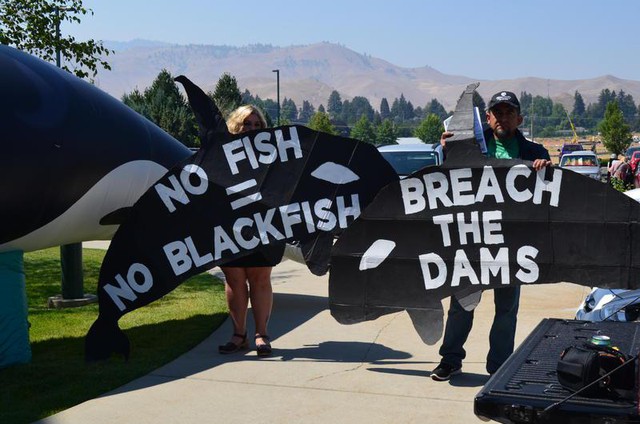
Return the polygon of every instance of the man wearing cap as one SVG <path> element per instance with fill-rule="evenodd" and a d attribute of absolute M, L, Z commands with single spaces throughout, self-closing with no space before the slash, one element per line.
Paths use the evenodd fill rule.
<path fill-rule="evenodd" d="M 533 169 L 539 170 L 551 164 L 549 153 L 543 146 L 526 139 L 518 129 L 523 120 L 520 111 L 520 104 L 514 93 L 502 90 L 491 97 L 486 114 L 486 119 L 489 127 L 484 133 L 489 157 L 500 159 L 520 159 L 533 161 Z M 489 374 L 493 374 L 503 364 L 513 351 L 520 291 L 519 287 L 494 289 L 495 314 L 490 333 L 490 346 L 487 358 L 486 369 Z M 466 353 L 463 346 L 471 330 L 474 313 L 464 309 L 456 298 L 452 295 L 448 312 L 443 343 L 438 353 L 442 356 L 440 364 L 431 372 L 431 379 L 438 381 L 448 381 L 452 375 L 460 374 Z M 450 132 L 444 132 L 441 138 L 441 144 L 445 147 L 446 139 L 454 135 Z"/>

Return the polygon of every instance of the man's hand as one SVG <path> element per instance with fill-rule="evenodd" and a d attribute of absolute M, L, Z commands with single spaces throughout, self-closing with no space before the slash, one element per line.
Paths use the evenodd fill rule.
<path fill-rule="evenodd" d="M 533 168 L 537 171 L 538 171 L 546 167 L 551 165 L 553 163 L 549 160 L 543 159 L 537 159 L 533 161 Z"/>
<path fill-rule="evenodd" d="M 440 141 L 441 146 L 444 148 L 446 144 L 446 139 L 451 137 L 455 134 L 452 132 L 447 131 L 442 133 Z"/>

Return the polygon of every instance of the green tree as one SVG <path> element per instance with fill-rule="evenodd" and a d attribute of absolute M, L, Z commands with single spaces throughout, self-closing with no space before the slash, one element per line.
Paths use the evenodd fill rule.
<path fill-rule="evenodd" d="M 398 130 L 390 119 L 384 119 L 381 124 L 376 127 L 376 144 L 380 145 L 383 144 L 397 144 Z"/>
<path fill-rule="evenodd" d="M 584 100 L 581 94 L 576 90 L 574 94 L 574 101 L 573 108 L 571 112 L 571 117 L 575 126 L 586 126 L 586 119 L 585 121 L 586 109 Z"/>
<path fill-rule="evenodd" d="M 635 119 L 636 113 L 636 107 L 635 103 L 631 94 L 626 94 L 622 89 L 618 93 L 616 100 L 621 111 L 627 123 L 631 122 Z"/>
<path fill-rule="evenodd" d="M 171 75 L 167 70 L 163 69 L 153 82 L 151 86 L 146 89 L 143 94 L 136 90 L 129 94 L 125 94 L 122 98 L 123 103 L 147 118 L 178 140 L 189 147 L 199 146 L 198 130 L 194 115 L 187 102 L 180 92 Z"/>
<path fill-rule="evenodd" d="M 521 108 L 521 112 L 522 116 L 528 116 L 531 114 L 531 110 L 533 99 L 533 98 L 532 94 L 525 92 L 527 91 L 522 91 L 520 94 L 519 99 Z"/>
<path fill-rule="evenodd" d="M 438 115 L 431 113 L 430 112 L 425 119 L 421 121 L 414 131 L 413 136 L 420 138 L 424 142 L 429 144 L 439 142 L 441 135 L 444 131 L 444 127 L 442 121 Z"/>
<path fill-rule="evenodd" d="M 81 23 L 81 16 L 88 14 L 93 15 L 93 11 L 84 7 L 82 0 L 0 0 L 0 44 L 8 45 L 35 55 L 47 61 L 55 62 L 58 51 L 61 58 L 61 67 L 81 78 L 97 76 L 98 67 L 110 70 L 110 65 L 100 56 L 107 56 L 114 52 L 103 46 L 102 41 L 89 40 L 85 41 L 78 41 L 72 36 L 60 34 L 59 30 L 61 22 Z"/>
<path fill-rule="evenodd" d="M 414 115 L 413 105 L 405 99 L 404 95 L 401 93 L 400 99 L 396 98 L 392 104 L 391 109 L 391 115 L 396 121 L 401 122 L 412 119 Z"/>
<path fill-rule="evenodd" d="M 332 124 L 327 113 L 318 111 L 311 118 L 309 122 L 309 128 L 318 131 L 325 132 L 330 134 L 337 135 L 338 133 L 336 129 Z"/>
<path fill-rule="evenodd" d="M 372 125 L 367 116 L 363 114 L 359 120 L 355 124 L 350 133 L 350 137 L 359 140 L 370 143 L 375 144 L 376 138 L 376 134 L 374 129 Z"/>
<path fill-rule="evenodd" d="M 584 100 L 581 94 L 576 90 L 574 94 L 574 101 L 573 108 L 571 114 L 572 116 L 576 118 L 580 118 L 584 116 L 586 110 Z"/>
<path fill-rule="evenodd" d="M 352 123 L 356 122 L 361 119 L 362 116 L 366 116 L 369 121 L 372 121 L 374 117 L 374 109 L 366 98 L 362 96 L 355 96 L 349 104 L 349 116 L 346 122 Z"/>
<path fill-rule="evenodd" d="M 299 120 L 304 123 L 309 122 L 309 121 L 315 112 L 315 108 L 313 106 L 309 101 L 305 100 L 304 100 L 302 104 L 302 106 L 299 112 L 298 117 Z"/>
<path fill-rule="evenodd" d="M 242 96 L 239 89 L 236 78 L 228 73 L 224 73 L 219 79 L 213 93 L 209 93 L 209 95 L 216 104 L 225 117 L 226 116 L 235 109 L 242 104 Z"/>
<path fill-rule="evenodd" d="M 425 107 L 425 112 L 426 116 L 433 114 L 437 116 L 441 120 L 447 119 L 448 113 L 444 107 L 437 99 L 433 98 Z"/>
<path fill-rule="evenodd" d="M 343 106 L 340 94 L 334 89 L 330 94 L 327 104 L 327 111 L 331 118 L 338 118 L 342 115 Z"/>
<path fill-rule="evenodd" d="M 603 144 L 608 151 L 619 155 L 624 153 L 631 143 L 632 137 L 629 126 L 625 124 L 623 115 L 619 108 L 617 102 L 613 101 L 606 105 L 605 115 L 603 120 L 599 125 L 599 130 L 602 136 Z"/>
<path fill-rule="evenodd" d="M 379 112 L 380 114 L 380 118 L 383 120 L 389 118 L 390 118 L 391 114 L 388 101 L 386 98 L 382 98 L 381 100 Z"/>
<path fill-rule="evenodd" d="M 565 107 L 560 103 L 553 103 L 552 107 L 552 111 L 550 119 L 547 124 L 547 126 L 557 126 L 562 129 L 570 129 L 570 125 L 567 118 L 567 113 Z"/>
<path fill-rule="evenodd" d="M 297 107 L 293 99 L 288 99 L 285 97 L 282 104 L 281 111 L 281 125 L 287 125 L 283 122 L 293 122 L 297 120 L 298 116 Z"/>
<path fill-rule="evenodd" d="M 616 92 L 608 89 L 602 89 L 598 97 L 598 102 L 591 104 L 587 107 L 587 116 L 594 120 L 599 120 L 603 119 L 607 106 L 610 102 L 615 101 L 617 97 Z"/>

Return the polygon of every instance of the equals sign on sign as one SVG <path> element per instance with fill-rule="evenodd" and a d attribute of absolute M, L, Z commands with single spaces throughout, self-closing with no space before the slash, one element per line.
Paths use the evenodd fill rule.
<path fill-rule="evenodd" d="M 243 196 L 231 202 L 230 205 L 233 210 L 243 207 L 247 205 L 258 201 L 262 199 L 261 193 L 252 188 L 257 187 L 257 182 L 255 179 L 251 179 L 240 183 L 226 188 L 226 192 L 228 196 L 231 196 L 239 194 Z"/>

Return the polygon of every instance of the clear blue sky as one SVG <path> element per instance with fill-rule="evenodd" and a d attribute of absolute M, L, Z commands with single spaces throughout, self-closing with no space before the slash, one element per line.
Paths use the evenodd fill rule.
<path fill-rule="evenodd" d="M 310 0 L 237 1 L 225 0 L 84 0 L 84 5 L 94 11 L 94 16 L 85 16 L 81 24 L 65 24 L 61 29 L 81 39 L 128 41 L 136 38 L 182 44 L 207 44 L 240 46 L 258 43 L 282 46 L 309 44 L 325 41 L 341 44 L 359 53 L 365 53 L 404 67 L 430 66 L 444 73 L 483 79 L 506 79 L 530 76 L 554 79 L 584 79 L 609 74 L 625 79 L 640 80 L 640 38 L 638 34 L 640 19 L 640 0 L 494 0 L 482 1 L 460 0 Z"/>

